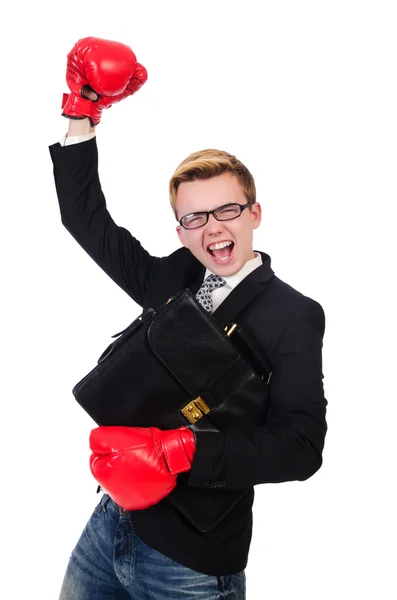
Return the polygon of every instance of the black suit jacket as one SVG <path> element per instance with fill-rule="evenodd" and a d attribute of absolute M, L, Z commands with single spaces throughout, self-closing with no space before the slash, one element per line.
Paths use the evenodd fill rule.
<path fill-rule="evenodd" d="M 262 483 L 304 480 L 310 477 L 320 468 L 326 430 L 326 400 L 324 396 L 322 366 L 322 343 L 325 326 L 325 315 L 319 303 L 296 290 L 274 275 L 269 255 L 261 251 L 263 264 L 247 276 L 229 295 L 212 316 L 223 326 L 234 319 L 267 355 L 272 368 L 272 377 L 266 392 L 270 397 L 266 423 L 259 423 L 253 431 L 235 430 L 223 433 L 197 432 L 197 447 L 191 471 L 180 476 L 184 484 L 194 488 L 207 488 L 209 493 L 216 494 L 218 487 L 234 490 L 242 490 Z M 98 174 L 98 158 L 96 138 L 79 144 L 63 147 L 58 144 L 50 146 L 55 182 L 63 225 L 100 267 L 142 308 L 157 308 L 181 289 L 188 288 L 195 294 L 204 279 L 205 267 L 185 248 L 181 248 L 166 257 L 152 257 L 131 233 L 114 222 L 107 209 Z M 149 509 L 132 512 L 132 520 L 138 534 L 147 543 L 169 557 L 193 569 L 214 575 L 225 575 L 245 569 L 251 537 L 253 490 L 210 532 L 203 534 L 196 531 L 166 499 Z M 242 309 L 246 300 L 255 294 L 254 298 Z"/>

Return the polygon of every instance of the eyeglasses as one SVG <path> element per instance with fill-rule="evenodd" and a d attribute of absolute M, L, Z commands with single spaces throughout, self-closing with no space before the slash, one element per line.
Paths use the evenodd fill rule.
<path fill-rule="evenodd" d="M 202 211 L 188 214 L 182 217 L 179 222 L 182 227 L 186 229 L 193 229 L 201 227 L 208 223 L 210 213 L 211 215 L 212 213 L 216 220 L 223 221 L 231 220 L 239 217 L 244 209 L 253 204 L 251 203 L 247 203 L 243 205 L 236 203 L 231 203 L 219 207 L 210 211 Z"/>

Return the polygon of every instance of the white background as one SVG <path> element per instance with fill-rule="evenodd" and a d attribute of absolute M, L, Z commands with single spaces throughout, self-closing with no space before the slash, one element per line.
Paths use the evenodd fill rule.
<path fill-rule="evenodd" d="M 88 435 L 94 424 L 73 399 L 71 388 L 91 369 L 113 335 L 140 314 L 140 308 L 99 269 L 61 225 L 48 146 L 66 132 L 67 122 L 60 110 L 62 93 L 67 91 L 65 76 L 66 54 L 79 38 L 93 35 L 130 44 L 150 75 L 147 84 L 134 96 L 106 111 L 97 129 L 101 182 L 113 219 L 131 231 L 152 254 L 165 255 L 180 247 L 168 199 L 168 180 L 178 163 L 193 151 L 214 146 L 236 154 L 254 174 L 263 214 L 262 226 L 255 232 L 255 247 L 270 254 L 276 275 L 322 305 L 326 315 L 323 361 L 329 425 L 322 469 L 308 481 L 256 487 L 254 532 L 247 571 L 247 600 L 349 600 L 359 598 L 396 599 L 396 350 L 395 240 L 396 166 L 396 3 L 382 1 L 224 1 L 110 2 L 15 2 L 1 12 L 1 147 L 2 366 L 1 503 L 1 597 L 56 600 L 70 553 L 98 499 L 88 464 Z"/>

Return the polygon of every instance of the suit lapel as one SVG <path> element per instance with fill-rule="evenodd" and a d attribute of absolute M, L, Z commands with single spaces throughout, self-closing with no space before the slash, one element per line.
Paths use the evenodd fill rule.
<path fill-rule="evenodd" d="M 262 265 L 253 271 L 238 284 L 230 293 L 227 297 L 214 312 L 212 316 L 219 324 L 223 328 L 237 316 L 240 312 L 255 296 L 266 288 L 267 283 L 272 277 L 275 274 L 271 267 L 271 261 L 270 256 L 260 251 L 263 261 Z"/>

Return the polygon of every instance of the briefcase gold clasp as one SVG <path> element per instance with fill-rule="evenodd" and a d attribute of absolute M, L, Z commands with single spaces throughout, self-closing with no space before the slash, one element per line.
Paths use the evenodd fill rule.
<path fill-rule="evenodd" d="M 200 419 L 206 414 L 210 413 L 210 409 L 201 397 L 197 397 L 197 398 L 188 403 L 181 411 L 187 420 L 192 424 L 196 422 Z"/>

